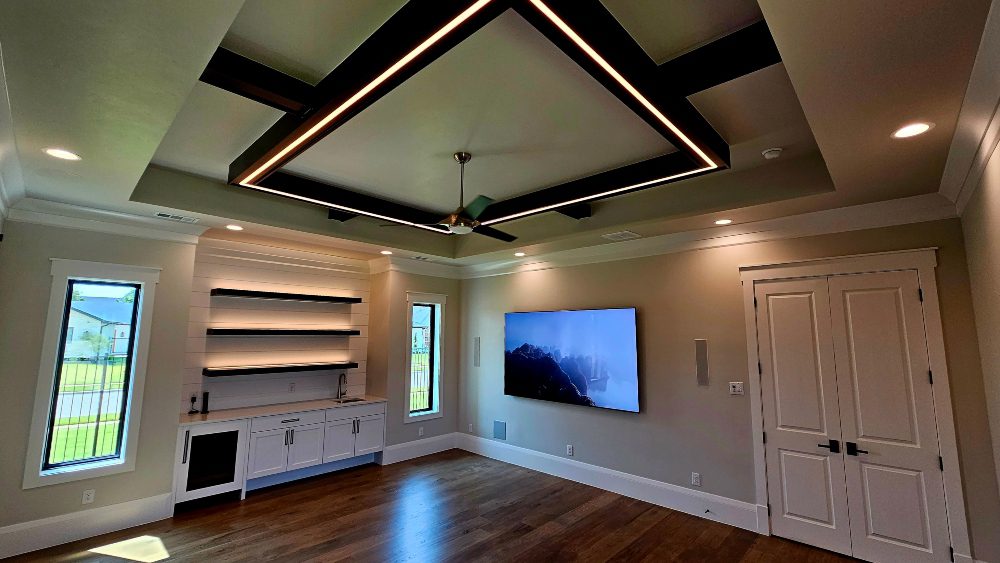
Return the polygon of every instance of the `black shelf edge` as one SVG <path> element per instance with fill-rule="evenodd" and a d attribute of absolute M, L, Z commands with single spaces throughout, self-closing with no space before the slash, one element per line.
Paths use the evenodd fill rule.
<path fill-rule="evenodd" d="M 259 374 L 314 371 L 358 368 L 359 364 L 355 362 L 340 362 L 338 363 L 285 364 L 280 365 L 240 366 L 203 368 L 202 375 L 209 377 L 222 377 Z"/>
<path fill-rule="evenodd" d="M 363 302 L 362 298 L 358 297 L 329 296 L 291 293 L 258 291 L 227 288 L 213 288 L 210 292 L 211 296 L 235 297 L 261 299 L 293 301 L 317 302 L 351 304 Z"/>
<path fill-rule="evenodd" d="M 280 335 L 303 336 L 358 336 L 361 334 L 360 330 L 354 329 L 266 329 L 244 328 L 208 328 L 205 333 L 210 336 L 276 336 Z"/>

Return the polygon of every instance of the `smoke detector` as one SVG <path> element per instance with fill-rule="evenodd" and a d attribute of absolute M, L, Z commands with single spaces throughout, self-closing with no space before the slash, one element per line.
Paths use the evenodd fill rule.
<path fill-rule="evenodd" d="M 190 217 L 174 214 L 163 212 L 156 212 L 155 217 L 167 220 L 190 224 L 198 223 L 199 219 L 198 218 Z"/>
<path fill-rule="evenodd" d="M 625 230 L 623 231 L 608 233 L 600 236 L 603 238 L 613 241 L 622 241 L 636 239 L 642 237 L 637 233 L 631 231 Z"/>
<path fill-rule="evenodd" d="M 767 160 L 771 160 L 779 158 L 784 148 L 778 147 L 774 147 L 765 150 L 761 153 L 763 157 Z"/>

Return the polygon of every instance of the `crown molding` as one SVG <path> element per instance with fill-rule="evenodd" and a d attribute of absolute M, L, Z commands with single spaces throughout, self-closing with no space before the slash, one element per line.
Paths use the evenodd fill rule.
<path fill-rule="evenodd" d="M 454 279 L 463 279 L 463 267 L 455 265 L 421 261 L 412 259 L 392 256 L 385 256 L 369 260 L 370 273 L 374 275 L 390 271 L 394 271 L 413 274 Z"/>
<path fill-rule="evenodd" d="M 818 235 L 869 229 L 953 218 L 958 216 L 954 204 L 936 193 L 912 197 L 821 211 L 725 227 L 673 233 L 659 236 L 555 252 L 523 260 L 507 260 L 464 266 L 461 270 L 461 278 L 468 279 L 504 275 L 580 265 L 607 262 L 694 250 L 733 246 Z"/>
<path fill-rule="evenodd" d="M 30 198 L 26 198 L 10 209 L 7 220 L 111 234 L 189 244 L 197 244 L 200 236 L 206 229 L 205 227 L 179 224 L 169 224 L 177 230 L 165 229 L 164 220 L 50 201 Z"/>
<path fill-rule="evenodd" d="M 25 192 L 14 134 L 13 119 L 5 72 L 2 47 L 0 45 L 0 221 L 8 215 L 12 205 L 25 196 Z"/>
<path fill-rule="evenodd" d="M 962 214 L 968 202 L 979 185 L 988 162 L 1000 143 L 1000 75 L 995 70 L 1000 67 L 1000 2 L 993 2 L 986 23 L 949 152 L 939 191 L 944 196 L 956 203 L 958 214 Z"/>

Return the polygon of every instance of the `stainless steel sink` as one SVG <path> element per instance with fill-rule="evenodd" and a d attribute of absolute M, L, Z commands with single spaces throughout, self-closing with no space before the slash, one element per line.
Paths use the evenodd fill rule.
<path fill-rule="evenodd" d="M 362 402 L 366 399 L 358 398 L 350 398 L 332 399 L 332 401 L 339 404 L 359 402 Z"/>

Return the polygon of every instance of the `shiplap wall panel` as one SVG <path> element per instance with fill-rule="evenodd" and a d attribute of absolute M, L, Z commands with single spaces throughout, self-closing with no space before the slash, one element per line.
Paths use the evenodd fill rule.
<path fill-rule="evenodd" d="M 370 278 L 367 261 L 258 244 L 202 239 L 197 249 L 188 328 L 181 411 L 188 412 L 191 395 L 201 396 L 202 391 L 209 391 L 211 410 L 334 397 L 340 373 L 347 373 L 347 393 L 352 396 L 365 394 Z M 346 370 L 251 375 L 219 378 L 204 377 L 201 373 L 203 367 L 318 362 L 349 361 L 358 363 L 360 367 Z M 226 288 L 333 296 L 360 297 L 364 302 L 356 304 L 318 303 L 209 296 L 212 288 Z M 360 330 L 361 336 L 206 336 L 207 328 L 327 328 Z"/>

